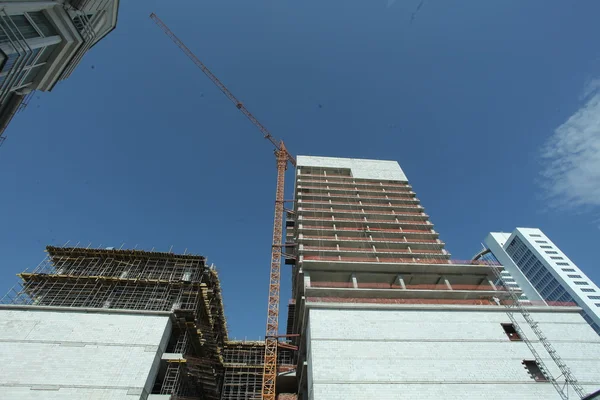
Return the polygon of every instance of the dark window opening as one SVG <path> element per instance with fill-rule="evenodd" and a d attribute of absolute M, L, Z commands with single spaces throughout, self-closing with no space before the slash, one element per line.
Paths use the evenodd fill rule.
<path fill-rule="evenodd" d="M 531 376 L 535 381 L 540 382 L 544 382 L 548 381 L 548 380 L 535 360 L 523 360 L 522 363 L 528 371 Z"/>
<path fill-rule="evenodd" d="M 501 324 L 506 334 L 511 341 L 520 341 L 522 340 L 512 323 L 504 323 L 502 324 Z"/>

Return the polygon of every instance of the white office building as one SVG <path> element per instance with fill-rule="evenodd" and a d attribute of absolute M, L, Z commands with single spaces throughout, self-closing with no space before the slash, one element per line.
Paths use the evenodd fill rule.
<path fill-rule="evenodd" d="M 485 245 L 512 276 L 518 285 L 530 300 L 550 302 L 574 302 L 581 308 L 583 317 L 598 334 L 600 334 L 600 288 L 588 277 L 539 229 L 531 228 L 518 228 L 511 233 L 504 233 L 494 232 L 489 234 L 484 241 Z"/>

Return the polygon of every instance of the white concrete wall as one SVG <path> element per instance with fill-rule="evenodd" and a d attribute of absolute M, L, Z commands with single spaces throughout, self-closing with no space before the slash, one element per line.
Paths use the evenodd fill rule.
<path fill-rule="evenodd" d="M 121 314 L 111 312 L 99 313 L 19 310 L 0 309 L 0 398 L 4 400 L 54 399 L 69 400 L 116 399 L 131 400 L 145 398 L 152 388 L 162 353 L 164 352 L 170 331 L 169 316 Z"/>
<path fill-rule="evenodd" d="M 511 322 L 505 313 L 489 311 L 382 310 L 333 309 L 311 309 L 309 315 L 310 344 L 308 358 L 309 384 L 308 391 L 310 400 L 341 400 L 374 398 L 381 399 L 532 399 L 561 399 L 551 383 L 534 382 L 520 361 L 533 358 L 525 342 L 510 342 L 500 324 Z M 600 388 L 600 339 L 578 313 L 534 313 L 541 327 L 578 379 L 589 390 Z M 557 369 L 548 356 L 547 367 L 557 376 Z M 535 337 L 524 320 L 522 326 L 531 339 Z"/>
<path fill-rule="evenodd" d="M 297 166 L 337 168 L 343 168 L 350 169 L 353 177 L 361 179 L 369 179 L 399 181 L 407 181 L 407 178 L 400 166 L 396 161 L 361 159 L 328 157 L 306 156 L 297 156 Z"/>

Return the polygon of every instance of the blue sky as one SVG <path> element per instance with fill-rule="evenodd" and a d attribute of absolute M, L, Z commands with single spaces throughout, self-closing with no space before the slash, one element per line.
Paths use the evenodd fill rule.
<path fill-rule="evenodd" d="M 8 138 L 0 150 L 0 179 L 4 188 L 0 197 L 0 294 L 17 282 L 16 273 L 41 262 L 45 245 L 73 244 L 132 247 L 203 254 L 219 268 L 231 338 L 264 336 L 276 165 L 270 146 L 253 126 L 147 17 L 154 10 L 246 105 L 295 154 L 398 160 L 454 258 L 466 260 L 480 249 L 480 243 L 489 231 L 510 231 L 517 226 L 541 228 L 593 281 L 600 282 L 596 248 L 600 232 L 600 31 L 600 2 L 551 0 L 455 1 L 425 0 L 411 22 L 420 0 L 244 1 L 122 1 L 118 28 L 90 51 L 70 79 L 59 84 L 52 93 L 41 93 L 15 118 L 6 133 Z M 289 298 L 289 270 L 283 271 L 282 304 Z M 288 173 L 288 195 L 293 178 Z"/>

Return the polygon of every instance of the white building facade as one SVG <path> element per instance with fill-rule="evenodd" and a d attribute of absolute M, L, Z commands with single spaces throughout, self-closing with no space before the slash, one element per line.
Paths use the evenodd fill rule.
<path fill-rule="evenodd" d="M 397 162 L 387 161 L 298 156 L 295 187 L 295 209 L 288 216 L 286 236 L 296 247 L 292 286 L 295 305 L 291 333 L 300 334 L 298 370 L 300 400 L 339 400 L 376 398 L 395 399 L 565 399 L 547 377 L 559 377 L 561 373 L 521 314 L 512 312 L 524 337 L 518 335 L 505 306 L 512 303 L 510 290 L 496 284 L 498 270 L 503 267 L 493 262 L 452 260 Z M 542 302 L 527 309 L 588 394 L 600 388 L 600 339 L 580 315 L 581 308 L 572 305 L 554 306 Z M 536 359 L 527 343 L 534 345 L 541 358 Z M 580 398 L 570 389 L 570 399 Z M 546 365 L 547 371 L 541 372 L 539 365 Z M 512 291 L 522 293 L 517 286 Z"/>
<path fill-rule="evenodd" d="M 16 306 L 0 305 L 0 398 L 8 400 L 32 400 L 45 399 L 49 400 L 112 399 L 116 400 L 167 399 L 171 396 L 151 395 L 171 331 L 171 318 L 169 312 L 138 312 L 101 309 L 78 309 L 26 306 Z"/>
<path fill-rule="evenodd" d="M 581 308 L 583 317 L 598 334 L 600 334 L 600 288 L 567 257 L 540 229 L 532 228 L 518 228 L 511 233 L 490 233 L 486 238 L 484 243 L 511 274 L 524 292 L 531 299 L 539 299 L 549 302 L 574 302 Z"/>
<path fill-rule="evenodd" d="M 41 1 L 5 0 L 0 2 L 0 141 L 3 132 L 16 112 L 27 102 L 27 98 L 34 90 L 49 91 L 61 80 L 68 78 L 89 49 L 116 27 L 119 0 L 55 0 Z"/>

